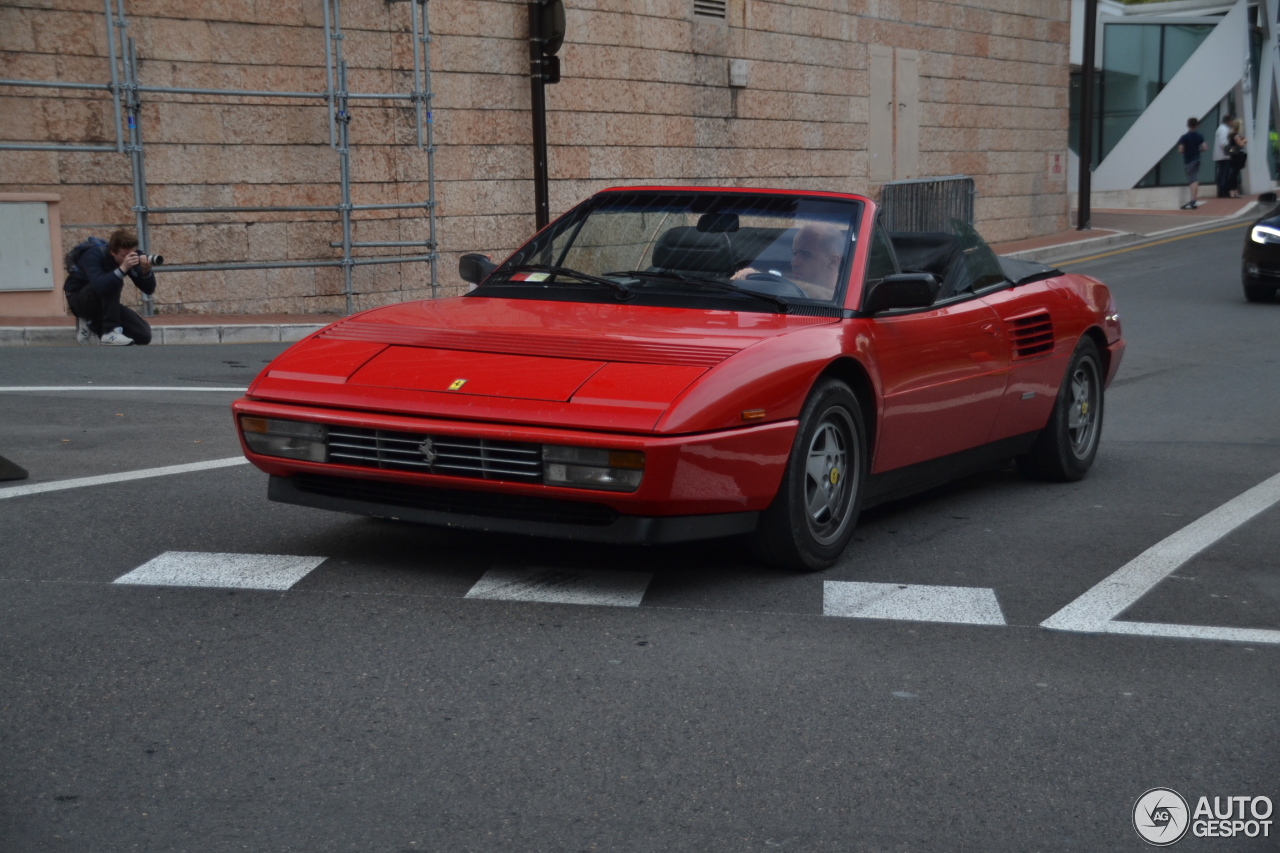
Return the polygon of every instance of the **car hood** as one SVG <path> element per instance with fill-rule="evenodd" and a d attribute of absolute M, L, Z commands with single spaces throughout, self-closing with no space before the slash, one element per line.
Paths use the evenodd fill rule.
<path fill-rule="evenodd" d="M 401 304 L 366 312 L 336 323 L 292 348 L 270 364 L 249 390 L 250 398 L 280 402 L 489 421 L 628 431 L 651 431 L 667 408 L 704 373 L 762 340 L 837 319 L 752 312 L 694 310 L 658 307 L 466 297 Z"/>

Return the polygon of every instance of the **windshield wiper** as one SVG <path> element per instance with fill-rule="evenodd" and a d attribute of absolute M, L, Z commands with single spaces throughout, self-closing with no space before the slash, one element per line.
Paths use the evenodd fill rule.
<path fill-rule="evenodd" d="M 522 272 L 539 272 L 548 274 L 548 280 L 552 280 L 557 276 L 561 276 L 579 281 L 608 287 L 614 290 L 622 300 L 631 298 L 634 294 L 626 285 L 609 279 L 595 276 L 565 267 L 536 264 L 522 264 L 503 269 L 502 272 L 506 274 Z"/>
<path fill-rule="evenodd" d="M 738 293 L 771 303 L 783 313 L 789 313 L 790 303 L 782 297 L 772 294 L 763 293 L 729 283 L 703 277 L 668 271 L 629 270 L 606 273 L 606 275 L 632 276 L 638 278 L 649 278 L 676 281 L 708 287 L 728 292 Z"/>

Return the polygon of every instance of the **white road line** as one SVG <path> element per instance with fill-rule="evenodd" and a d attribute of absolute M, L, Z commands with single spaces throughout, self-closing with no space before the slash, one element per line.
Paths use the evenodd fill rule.
<path fill-rule="evenodd" d="M 1006 624 L 993 589 L 983 588 L 857 582 L 824 581 L 823 612 L 825 616 L 1002 626 Z"/>
<path fill-rule="evenodd" d="M 178 474 L 248 464 L 248 460 L 241 456 L 208 461 L 146 469 L 90 477 L 62 480 L 16 487 L 0 487 L 0 499 L 10 498 L 55 491 Z"/>
<path fill-rule="evenodd" d="M 1114 621 L 1117 617 L 1180 567 L 1233 531 L 1280 502 L 1280 474 L 1277 474 L 1210 512 L 1143 552 L 1041 624 L 1051 630 L 1129 634 L 1136 635 L 1280 643 L 1280 631 Z"/>
<path fill-rule="evenodd" d="M 328 558 L 322 557 L 168 551 L 115 580 L 114 584 L 228 588 L 284 591 L 289 589 Z"/>
<path fill-rule="evenodd" d="M 110 391 L 114 392 L 135 391 L 165 391 L 226 392 L 243 393 L 247 391 L 246 387 L 169 386 L 0 386 L 0 393 L 23 392 L 65 392 L 88 391 Z"/>
<path fill-rule="evenodd" d="M 1159 637 L 1239 642 L 1280 644 L 1280 630 L 1223 627 L 1111 621 L 1105 624 L 1101 630 L 1104 633 Z"/>
<path fill-rule="evenodd" d="M 533 568 L 528 569 L 495 568 L 488 571 L 467 593 L 466 598 L 546 603 L 638 607 L 652 578 L 650 573 L 623 571 L 599 571 Z"/>

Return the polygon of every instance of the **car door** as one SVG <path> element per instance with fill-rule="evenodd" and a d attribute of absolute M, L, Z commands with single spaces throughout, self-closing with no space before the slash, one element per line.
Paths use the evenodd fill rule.
<path fill-rule="evenodd" d="M 1054 403 L 1070 351 L 1061 345 L 1061 332 L 1054 326 L 1054 312 L 1060 314 L 1071 294 L 1043 280 L 1016 286 L 1007 279 L 995 254 L 972 226 L 956 223 L 956 231 L 970 274 L 970 289 L 997 314 L 1001 336 L 1006 343 L 1008 362 L 1008 381 L 1002 394 L 999 409 L 988 440 L 994 441 L 1037 431 L 1045 426 Z"/>
<path fill-rule="evenodd" d="M 866 324 L 872 340 L 882 387 L 883 407 L 872 474 L 887 471 L 972 448 L 988 441 L 1007 383 L 1008 357 L 995 310 L 972 292 L 946 294 L 930 308 L 878 313 Z M 878 226 L 872 239 L 890 242 Z M 878 273 L 868 265 L 868 287 Z"/>
<path fill-rule="evenodd" d="M 1065 372 L 1070 350 L 1060 338 L 1061 330 L 1055 328 L 1053 317 L 1055 304 L 1065 306 L 1064 297 L 1069 297 L 1068 292 L 1056 290 L 1047 280 L 1016 286 L 1006 286 L 981 294 L 981 299 L 995 311 L 1010 348 L 1010 359 L 1008 381 L 991 435 L 991 441 L 1041 430 L 1047 423 Z"/>

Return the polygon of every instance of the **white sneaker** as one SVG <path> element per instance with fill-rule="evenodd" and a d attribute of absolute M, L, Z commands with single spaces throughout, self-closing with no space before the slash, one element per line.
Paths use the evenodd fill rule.
<path fill-rule="evenodd" d="M 92 333 L 88 320 L 77 317 L 76 332 L 76 339 L 78 344 L 83 345 L 87 345 L 91 343 Z"/>
<path fill-rule="evenodd" d="M 100 339 L 101 344 L 105 345 L 122 346 L 132 345 L 134 340 L 124 335 L 121 326 L 108 333 L 103 335 Z"/>

